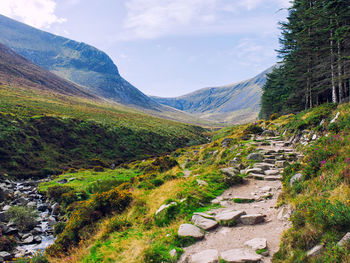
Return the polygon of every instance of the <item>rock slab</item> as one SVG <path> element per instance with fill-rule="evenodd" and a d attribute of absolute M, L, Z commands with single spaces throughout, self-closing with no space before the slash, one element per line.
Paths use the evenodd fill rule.
<path fill-rule="evenodd" d="M 178 234 L 179 236 L 184 237 L 193 237 L 197 239 L 201 239 L 204 237 L 204 233 L 201 230 L 201 229 L 191 224 L 183 224 L 179 227 Z"/>
<path fill-rule="evenodd" d="M 259 255 L 247 249 L 233 249 L 221 253 L 221 259 L 222 259 L 229 263 L 238 263 L 255 262 L 259 262 L 262 260 L 262 256 Z"/>
<path fill-rule="evenodd" d="M 210 230 L 216 228 L 218 226 L 218 222 L 215 221 L 207 218 L 205 218 L 199 215 L 193 215 L 191 220 L 195 225 L 204 230 Z"/>
<path fill-rule="evenodd" d="M 219 254 L 217 250 L 212 249 L 208 249 L 192 255 L 189 262 L 192 263 L 218 263 L 219 261 Z"/>

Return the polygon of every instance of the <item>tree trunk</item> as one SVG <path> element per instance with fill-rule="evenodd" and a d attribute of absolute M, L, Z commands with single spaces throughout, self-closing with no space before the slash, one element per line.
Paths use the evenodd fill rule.
<path fill-rule="evenodd" d="M 330 34 L 330 43 L 331 61 L 331 74 L 332 92 L 332 102 L 334 103 L 338 103 L 336 91 L 335 75 L 334 64 L 334 48 L 333 33 L 333 29 L 331 29 Z M 331 19 L 331 23 L 332 25 L 332 21 Z"/>

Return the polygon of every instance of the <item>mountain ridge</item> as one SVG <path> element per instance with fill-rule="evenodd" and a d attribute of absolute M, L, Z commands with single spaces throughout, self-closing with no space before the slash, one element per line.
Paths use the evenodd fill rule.
<path fill-rule="evenodd" d="M 251 120 L 257 117 L 259 109 L 259 106 L 262 88 L 266 81 L 266 74 L 270 72 L 273 67 L 271 67 L 254 77 L 250 79 L 232 84 L 225 85 L 220 87 L 210 87 L 201 89 L 178 97 L 170 98 L 166 98 L 151 96 L 151 98 L 160 103 L 195 115 L 203 119 L 213 120 L 222 118 L 221 122 L 240 122 L 239 118 L 246 116 L 245 121 Z"/>
<path fill-rule="evenodd" d="M 12 48 L 15 52 L 36 64 L 52 72 L 61 77 L 69 80 L 81 86 L 85 87 L 90 91 L 101 97 L 126 105 L 135 107 L 155 110 L 159 110 L 162 106 L 155 102 L 133 86 L 130 83 L 120 76 L 118 68 L 107 54 L 100 50 L 90 45 L 59 36 L 37 29 L 4 16 L 0 15 L 0 41 L 8 47 Z"/>

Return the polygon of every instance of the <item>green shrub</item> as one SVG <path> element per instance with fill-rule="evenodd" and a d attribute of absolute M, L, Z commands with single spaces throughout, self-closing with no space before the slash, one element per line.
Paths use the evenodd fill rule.
<path fill-rule="evenodd" d="M 89 200 L 80 202 L 80 205 L 72 213 L 63 232 L 58 237 L 54 245 L 50 246 L 47 250 L 50 256 L 65 253 L 73 246 L 77 245 L 82 238 L 86 238 L 86 233 L 92 234 L 92 225 L 98 220 L 105 216 L 114 212 L 119 213 L 125 210 L 132 200 L 130 193 L 120 189 L 124 189 L 122 184 L 121 186 L 107 192 L 96 194 Z"/>
<path fill-rule="evenodd" d="M 48 188 L 47 190 L 47 194 L 48 198 L 49 198 L 55 201 L 56 202 L 61 203 L 62 194 L 75 190 L 73 188 L 68 186 L 63 186 L 59 185 L 57 186 L 53 186 Z"/>
<path fill-rule="evenodd" d="M 273 113 L 272 115 L 271 113 L 270 119 L 271 121 L 275 120 L 281 116 L 277 113 Z"/>
<path fill-rule="evenodd" d="M 7 214 L 11 221 L 13 221 L 16 225 L 20 231 L 22 231 L 34 228 L 37 223 L 36 219 L 38 216 L 38 212 L 34 209 L 22 206 L 12 206 L 7 212 Z"/>
<path fill-rule="evenodd" d="M 57 236 L 63 232 L 66 226 L 66 223 L 64 222 L 58 222 L 58 223 L 54 225 L 53 230 L 54 230 L 54 234 L 55 238 Z"/>
<path fill-rule="evenodd" d="M 106 192 L 128 181 L 124 180 L 118 180 L 114 179 L 116 180 L 99 180 L 88 185 L 87 190 L 88 192 L 92 194 Z"/>
<path fill-rule="evenodd" d="M 259 125 L 254 124 L 250 124 L 244 131 L 244 134 L 260 134 L 264 131 L 263 130 Z"/>

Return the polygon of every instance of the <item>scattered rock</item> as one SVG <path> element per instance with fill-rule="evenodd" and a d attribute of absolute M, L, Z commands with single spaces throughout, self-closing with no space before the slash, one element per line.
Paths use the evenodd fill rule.
<path fill-rule="evenodd" d="M 274 131 L 270 130 L 267 130 L 263 131 L 261 135 L 264 136 L 268 136 L 272 137 L 276 135 L 275 134 Z"/>
<path fill-rule="evenodd" d="M 249 247 L 255 251 L 257 250 L 266 249 L 267 247 L 267 240 L 264 238 L 255 238 L 251 240 L 245 242 L 244 245 L 245 245 Z"/>
<path fill-rule="evenodd" d="M 336 116 L 332 119 L 330 123 L 334 123 L 338 118 L 340 114 L 340 112 L 337 112 Z"/>
<path fill-rule="evenodd" d="M 263 160 L 263 156 L 261 154 L 257 153 L 252 153 L 248 155 L 247 158 L 249 160 L 261 161 Z"/>
<path fill-rule="evenodd" d="M 192 255 L 189 262 L 192 263 L 218 263 L 219 261 L 219 254 L 217 250 L 212 249 L 208 249 Z"/>
<path fill-rule="evenodd" d="M 27 237 L 27 238 L 23 240 L 23 244 L 30 244 L 34 243 L 34 237 L 31 235 Z"/>
<path fill-rule="evenodd" d="M 177 204 L 176 202 L 172 202 L 168 204 L 165 204 L 161 205 L 159 209 L 155 212 L 155 215 L 157 215 L 163 211 L 171 206 L 177 205 Z"/>
<path fill-rule="evenodd" d="M 184 237 L 193 237 L 197 239 L 201 239 L 204 237 L 204 233 L 201 230 L 201 229 L 191 224 L 183 224 L 179 227 L 178 234 L 179 236 Z"/>
<path fill-rule="evenodd" d="M 265 173 L 265 175 L 269 176 L 278 175 L 280 174 L 280 171 L 278 170 L 266 170 Z"/>
<path fill-rule="evenodd" d="M 210 230 L 215 228 L 219 225 L 218 224 L 216 221 L 209 219 L 203 217 L 199 215 L 193 215 L 191 221 L 197 226 L 204 230 Z"/>
<path fill-rule="evenodd" d="M 228 147 L 229 145 L 233 140 L 232 138 L 226 138 L 222 141 L 221 145 L 222 143 L 222 147 Z"/>
<path fill-rule="evenodd" d="M 60 184 L 65 184 L 69 181 L 67 179 L 63 179 L 59 181 L 56 182 Z"/>
<path fill-rule="evenodd" d="M 281 207 L 279 212 L 277 216 L 277 219 L 281 221 L 284 221 L 289 219 L 290 217 L 291 212 L 289 208 L 286 206 L 282 206 L 284 207 Z"/>
<path fill-rule="evenodd" d="M 295 183 L 299 181 L 303 180 L 303 175 L 300 173 L 298 173 L 294 175 L 290 180 L 290 184 L 291 186 Z"/>
<path fill-rule="evenodd" d="M 350 238 L 350 232 L 349 232 L 338 242 L 338 246 L 343 246 L 349 242 Z"/>
<path fill-rule="evenodd" d="M 177 253 L 176 249 L 172 249 L 169 253 L 172 259 L 173 258 L 177 258 Z"/>
<path fill-rule="evenodd" d="M 308 251 L 307 250 L 307 255 L 308 257 L 312 257 L 320 254 L 323 249 L 323 245 L 318 245 L 314 247 Z"/>
<path fill-rule="evenodd" d="M 37 211 L 44 212 L 48 209 L 48 205 L 44 204 L 40 204 L 42 205 L 39 205 L 37 209 L 39 210 Z"/>
<path fill-rule="evenodd" d="M 259 168 L 254 168 L 246 170 L 247 175 L 248 174 L 251 173 L 264 174 L 264 173 L 263 169 Z"/>
<path fill-rule="evenodd" d="M 11 207 L 12 206 L 6 205 L 3 207 L 3 211 L 8 211 Z"/>
<path fill-rule="evenodd" d="M 221 253 L 221 259 L 225 260 L 225 262 L 232 263 L 236 263 L 255 262 L 259 262 L 262 260 L 262 256 L 250 251 L 249 249 L 233 249 Z"/>
<path fill-rule="evenodd" d="M 221 224 L 226 225 L 234 225 L 236 222 L 241 216 L 246 214 L 246 212 L 242 211 L 234 211 L 230 210 L 232 211 L 224 211 L 220 213 L 215 216 L 215 220 Z"/>
<path fill-rule="evenodd" d="M 215 217 L 212 215 L 210 215 L 205 213 L 199 212 L 195 212 L 194 215 L 198 215 L 205 218 L 209 219 L 213 219 L 214 221 Z"/>
<path fill-rule="evenodd" d="M 264 216 L 261 214 L 250 214 L 246 215 L 242 215 L 240 218 L 240 222 L 245 225 L 253 225 L 261 223 L 264 221 Z"/>
<path fill-rule="evenodd" d="M 198 179 L 196 180 L 199 186 L 208 186 L 208 183 L 207 182 L 203 180 Z"/>
<path fill-rule="evenodd" d="M 10 253 L 3 251 L 1 252 L 0 253 L 0 260 L 1 258 L 6 261 L 13 259 L 12 258 L 12 257 Z"/>
<path fill-rule="evenodd" d="M 283 160 L 279 160 L 281 161 L 276 161 L 275 163 L 276 167 L 281 168 L 285 167 L 287 165 L 287 161 Z"/>

